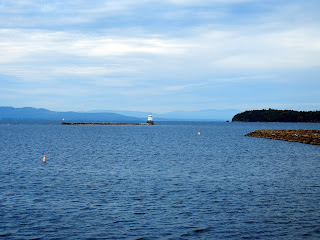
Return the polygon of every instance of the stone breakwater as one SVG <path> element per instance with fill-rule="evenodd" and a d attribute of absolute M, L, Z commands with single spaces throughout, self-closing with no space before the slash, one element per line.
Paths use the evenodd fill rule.
<path fill-rule="evenodd" d="M 75 122 L 75 123 L 62 122 L 61 125 L 154 125 L 151 123 L 101 123 L 103 122 L 99 123 L 93 123 L 77 122 L 79 123 Z"/>
<path fill-rule="evenodd" d="M 270 130 L 260 129 L 253 132 L 247 134 L 244 136 L 256 137 L 272 139 L 288 141 L 293 142 L 297 142 L 316 145 L 320 145 L 320 130 Z"/>

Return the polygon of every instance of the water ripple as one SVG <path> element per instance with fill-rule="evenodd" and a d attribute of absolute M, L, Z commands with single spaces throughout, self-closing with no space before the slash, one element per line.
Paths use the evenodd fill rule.
<path fill-rule="evenodd" d="M 319 147 L 270 140 L 246 138 L 243 134 L 262 127 L 261 123 L 252 124 L 200 123 L 181 123 L 150 126 L 63 126 L 51 124 L 34 125 L 30 124 L 10 125 L 10 129 L 0 124 L 0 238 L 5 239 L 299 239 L 303 238 L 316 239 L 320 237 L 320 189 L 319 162 L 320 151 Z M 286 123 L 285 128 L 296 127 L 302 128 L 311 127 Z M 274 128 L 282 125 L 269 123 L 265 127 Z M 47 164 L 42 163 L 43 154 L 47 154 Z M 201 130 L 201 136 L 196 135 Z"/>

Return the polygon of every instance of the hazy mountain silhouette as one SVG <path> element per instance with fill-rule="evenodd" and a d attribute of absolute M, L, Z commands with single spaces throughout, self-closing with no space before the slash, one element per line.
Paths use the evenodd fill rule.
<path fill-rule="evenodd" d="M 40 109 L 29 107 L 20 108 L 6 107 L 0 107 L 0 119 L 5 120 L 49 120 L 62 121 L 63 118 L 66 121 L 114 121 L 118 122 L 120 121 L 124 121 L 139 122 L 147 119 L 147 115 L 144 120 L 136 117 L 126 116 L 114 113 L 90 113 L 68 112 L 58 112 L 52 111 L 45 109 L 40 108 Z"/>
<path fill-rule="evenodd" d="M 95 121 L 97 122 L 106 121 L 123 122 L 121 121 L 136 122 L 143 122 L 147 120 L 149 112 L 108 110 L 97 110 L 86 112 L 56 112 L 41 108 L 23 107 L 25 108 L 4 107 L 0 107 L 0 119 L 5 120 L 49 120 L 62 121 L 63 118 L 66 121 Z M 215 120 L 220 121 L 231 120 L 233 116 L 240 112 L 239 110 L 231 109 L 222 110 L 208 109 L 207 110 L 193 111 L 177 111 L 159 114 L 157 113 L 152 113 L 155 121 L 168 120 L 197 120 L 206 121 Z"/>
<path fill-rule="evenodd" d="M 213 109 L 205 109 L 207 110 L 191 111 L 176 111 L 164 113 L 158 114 L 160 113 L 152 113 L 154 120 L 203 120 L 201 121 L 209 120 L 213 120 L 222 121 L 231 120 L 234 116 L 235 115 L 241 112 L 240 110 L 232 109 L 219 110 Z M 111 112 L 128 116 L 143 118 L 149 114 L 149 112 L 130 111 L 112 110 L 96 110 L 94 111 L 90 111 L 90 113 L 103 112 Z"/>

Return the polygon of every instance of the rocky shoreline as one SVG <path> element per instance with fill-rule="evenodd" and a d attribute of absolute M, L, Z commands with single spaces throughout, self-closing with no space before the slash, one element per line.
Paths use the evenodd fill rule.
<path fill-rule="evenodd" d="M 271 139 L 281 140 L 293 142 L 297 142 L 315 145 L 320 145 L 320 130 L 272 130 L 260 129 L 253 132 L 246 134 L 245 136 L 264 138 Z"/>

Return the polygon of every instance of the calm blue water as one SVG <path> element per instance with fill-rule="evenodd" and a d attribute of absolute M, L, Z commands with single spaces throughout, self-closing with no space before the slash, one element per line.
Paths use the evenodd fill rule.
<path fill-rule="evenodd" d="M 7 122 L 1 121 L 0 126 L 0 238 L 7 239 L 303 239 L 320 239 L 320 146 L 257 138 L 243 137 L 247 133 L 261 128 L 280 129 L 320 129 L 320 124 L 264 123 L 162 123 L 152 126 L 62 126 L 57 123 L 43 123 Z M 42 164 L 43 154 L 47 155 L 47 164 Z"/>

